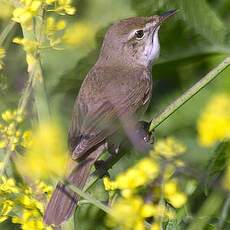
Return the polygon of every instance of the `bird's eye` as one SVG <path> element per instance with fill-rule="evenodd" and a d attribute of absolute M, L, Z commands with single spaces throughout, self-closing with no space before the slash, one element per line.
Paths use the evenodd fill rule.
<path fill-rule="evenodd" d="M 144 31 L 142 30 L 137 30 L 135 33 L 136 38 L 140 40 L 141 39 L 144 37 Z"/>

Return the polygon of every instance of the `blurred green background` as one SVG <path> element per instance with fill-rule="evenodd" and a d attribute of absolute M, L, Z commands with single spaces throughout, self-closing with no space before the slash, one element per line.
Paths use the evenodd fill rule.
<path fill-rule="evenodd" d="M 224 0 L 140 0 L 75 0 L 74 4 L 78 10 L 75 16 L 66 16 L 69 23 L 77 26 L 73 36 L 79 38 L 75 45 L 67 46 L 62 50 L 44 50 L 41 57 L 47 91 L 52 114 L 59 117 L 66 132 L 70 124 L 73 103 L 77 94 L 82 81 L 97 59 L 102 41 L 107 28 L 115 21 L 133 16 L 146 16 L 161 13 L 169 9 L 179 9 L 178 14 L 168 22 L 162 26 L 160 32 L 161 54 L 159 59 L 153 67 L 153 75 L 154 83 L 153 98 L 146 116 L 146 120 L 152 118 L 183 92 L 213 68 L 230 53 L 230 29 L 230 0 Z M 204 149 L 198 146 L 196 123 L 203 108 L 213 95 L 219 92 L 230 92 L 230 67 L 220 75 L 220 76 L 162 124 L 155 132 L 156 138 L 173 135 L 188 145 L 188 152 L 185 159 L 191 167 L 204 172 L 208 163 L 215 151 L 215 146 L 210 149 Z M 26 69 L 25 54 L 21 48 L 10 42 L 5 61 L 5 68 L 0 77 L 0 104 L 1 110 L 17 106 L 19 95 L 27 78 Z M 104 229 L 104 214 L 93 206 L 85 206 L 76 214 L 81 227 L 76 229 L 91 230 L 94 225 L 98 229 Z M 111 173 L 112 176 L 132 164 L 141 157 L 137 154 L 129 154 L 115 166 Z M 194 205 L 194 210 L 198 209 L 205 199 L 204 186 L 200 185 L 201 201 Z M 95 190 L 95 195 L 102 200 L 105 199 L 102 187 L 98 186 Z M 18 26 L 14 32 L 14 36 L 22 34 Z M 1 30 L 6 25 L 7 21 L 1 20 Z M 197 202 L 194 196 L 192 203 Z M 230 223 L 226 228 L 230 230 Z"/>

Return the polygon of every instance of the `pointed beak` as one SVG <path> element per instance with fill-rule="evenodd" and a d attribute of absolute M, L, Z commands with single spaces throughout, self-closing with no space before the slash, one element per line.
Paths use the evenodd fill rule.
<path fill-rule="evenodd" d="M 173 9 L 175 10 L 170 10 L 160 15 L 159 16 L 159 24 L 161 24 L 169 18 L 176 14 L 177 10 Z"/>

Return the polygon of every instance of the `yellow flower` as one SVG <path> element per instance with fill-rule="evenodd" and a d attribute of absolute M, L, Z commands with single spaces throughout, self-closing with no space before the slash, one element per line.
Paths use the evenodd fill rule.
<path fill-rule="evenodd" d="M 0 194 L 2 198 L 0 204 L 1 209 L 0 218 L 0 223 L 11 217 L 10 219 L 14 223 L 21 224 L 20 229 L 31 230 L 52 230 L 52 228 L 47 226 L 43 223 L 44 205 L 41 201 L 46 202 L 48 197 L 46 192 L 44 195 L 45 190 L 50 187 L 43 182 L 32 185 L 33 189 L 24 184 L 16 184 L 13 178 L 8 178 L 2 177 L 3 182 L 0 186 Z"/>
<path fill-rule="evenodd" d="M 121 229 L 130 230 L 143 230 L 145 229 L 144 224 L 144 219 L 147 217 L 153 216 L 152 215 L 151 211 L 147 211 L 147 208 L 141 198 L 137 196 L 133 196 L 126 199 L 122 198 L 117 201 L 112 208 L 111 212 L 111 216 L 108 221 L 108 225 L 112 226 L 110 227 L 120 226 L 123 228 Z M 151 209 L 149 204 L 148 209 Z"/>
<path fill-rule="evenodd" d="M 8 110 L 2 113 L 2 119 L 6 122 L 12 121 L 14 118 L 13 112 L 9 110 Z"/>
<path fill-rule="evenodd" d="M 33 52 L 38 48 L 39 44 L 37 41 L 35 41 L 24 38 L 15 37 L 13 40 L 13 42 L 23 46 L 24 50 L 28 53 Z"/>
<path fill-rule="evenodd" d="M 41 191 L 43 193 L 48 194 L 46 195 L 50 196 L 53 190 L 53 187 L 44 183 L 43 181 L 37 181 L 36 184 L 37 189 Z"/>
<path fill-rule="evenodd" d="M 198 136 L 200 144 L 207 147 L 212 145 L 218 141 L 220 141 L 224 139 L 229 139 L 230 137 L 230 95 L 228 94 L 217 94 L 217 95 L 213 97 L 204 110 L 199 119 L 197 125 L 198 132 Z"/>
<path fill-rule="evenodd" d="M 12 222 L 14 223 L 21 224 L 21 228 L 24 230 L 52 230 L 52 228 L 45 225 L 42 220 L 41 214 L 35 209 L 24 209 L 21 217 L 15 216 L 12 218 Z"/>
<path fill-rule="evenodd" d="M 151 225 L 151 230 L 160 230 L 161 229 L 160 224 L 161 223 L 155 222 Z"/>
<path fill-rule="evenodd" d="M 169 196 L 175 194 L 177 191 L 177 183 L 174 181 L 170 181 L 166 183 L 165 182 L 163 190 L 166 196 Z"/>
<path fill-rule="evenodd" d="M 78 22 L 68 27 L 63 37 L 63 41 L 67 44 L 73 46 L 78 46 L 86 45 L 90 44 L 88 43 L 93 41 L 94 32 L 94 28 L 93 27 L 83 22 Z"/>
<path fill-rule="evenodd" d="M 60 129 L 57 124 L 50 122 L 45 122 L 41 123 L 39 127 L 35 129 L 31 139 L 32 144 L 28 147 L 27 151 L 24 156 L 18 156 L 16 163 L 21 173 L 30 177 L 37 178 L 50 178 L 51 175 L 60 176 L 64 174 L 65 170 L 66 162 L 68 158 L 67 150 L 65 145 L 64 138 Z"/>
<path fill-rule="evenodd" d="M 6 220 L 7 218 L 8 220 L 8 215 L 11 210 L 12 210 L 14 203 L 13 201 L 9 200 L 5 200 L 3 203 L 3 205 L 0 216 L 0 223 Z"/>
<path fill-rule="evenodd" d="M 24 50 L 25 50 L 26 54 L 26 58 L 28 65 L 28 71 L 30 71 L 35 63 L 36 61 L 36 56 L 35 58 L 36 52 L 40 46 L 39 42 L 32 40 L 31 40 L 24 38 L 19 38 L 17 37 L 13 39 L 13 42 L 17 44 L 22 45 Z"/>
<path fill-rule="evenodd" d="M 70 0 L 57 0 L 57 4 L 58 2 L 57 6 L 54 11 L 58 13 L 63 14 L 73 15 L 76 11 L 76 9 L 75 8 L 71 6 L 72 1 Z"/>
<path fill-rule="evenodd" d="M 125 172 L 118 175 L 115 181 L 110 181 L 108 178 L 103 180 L 107 190 L 122 189 L 122 190 L 129 189 L 133 189 L 143 185 L 156 178 L 158 174 L 159 170 L 159 168 L 157 164 L 153 159 L 149 158 L 145 158 L 141 160 L 136 164 Z"/>
<path fill-rule="evenodd" d="M 166 182 L 163 187 L 163 194 L 165 198 L 169 200 L 170 204 L 174 206 L 175 208 L 179 208 L 183 206 L 187 201 L 187 196 L 183 193 L 179 191 L 178 185 L 176 181 L 175 180 L 171 180 L 171 181 Z"/>
<path fill-rule="evenodd" d="M 0 143 L 0 149 L 2 149 L 6 147 L 7 145 L 7 141 L 3 140 L 1 140 Z"/>
<path fill-rule="evenodd" d="M 110 191 L 117 189 L 117 183 L 110 180 L 109 177 L 104 177 L 103 180 L 104 185 L 105 189 L 105 190 Z"/>
<path fill-rule="evenodd" d="M 57 21 L 52 17 L 48 17 L 46 22 L 46 26 L 45 33 L 46 34 L 49 41 L 51 47 L 54 47 L 62 41 L 62 37 L 57 33 L 65 29 L 66 25 L 66 22 L 63 20 Z"/>
<path fill-rule="evenodd" d="M 22 141 L 21 145 L 26 148 L 30 147 L 32 143 L 31 139 L 32 135 L 32 132 L 28 130 L 24 132 L 22 136 Z"/>
<path fill-rule="evenodd" d="M 5 1 L 0 1 L 0 7 L 1 11 L 0 14 L 0 19 L 9 19 L 12 15 L 13 8 L 10 4 L 9 2 Z"/>
<path fill-rule="evenodd" d="M 178 192 L 169 196 L 168 197 L 169 201 L 175 208 L 179 208 L 183 206 L 187 201 L 187 197 L 184 193 L 180 192 Z"/>
<path fill-rule="evenodd" d="M 108 218 L 108 222 L 107 224 L 111 227 L 119 226 L 123 229 L 128 230 L 134 230 L 132 229 L 138 230 L 145 229 L 145 227 L 144 222 L 146 218 L 154 217 L 154 220 L 158 220 L 166 218 L 171 219 L 175 218 L 175 217 L 174 213 L 166 208 L 164 205 L 158 204 L 145 203 L 141 197 L 136 195 L 131 195 L 133 196 L 123 198 L 119 198 L 112 207 L 111 210 L 110 217 Z M 153 226 L 152 224 L 152 229 L 156 229 L 158 222 L 154 222 Z"/>
<path fill-rule="evenodd" d="M 1 179 L 2 183 L 1 181 L 0 188 L 0 192 L 1 196 L 3 194 L 14 193 L 18 193 L 19 191 L 15 183 L 14 179 L 10 178 L 9 179 L 4 176 L 2 176 Z"/>
<path fill-rule="evenodd" d="M 157 141 L 154 147 L 154 149 L 151 154 L 153 156 L 157 154 L 164 156 L 166 158 L 170 158 L 178 156 L 186 152 L 186 147 L 181 143 L 179 141 L 172 137 L 168 137 L 168 138 Z"/>
<path fill-rule="evenodd" d="M 13 20 L 21 24 L 27 28 L 28 29 L 32 29 L 32 19 L 33 17 L 38 15 L 39 13 L 40 8 L 42 4 L 42 1 L 38 0 L 21 0 L 21 2 L 22 6 L 20 7 L 15 8 L 15 9 L 13 12 Z"/>
<path fill-rule="evenodd" d="M 21 144 L 20 143 L 21 138 L 22 134 L 20 130 L 19 129 L 19 124 L 23 121 L 23 117 L 21 113 L 19 111 L 15 110 L 16 111 L 7 110 L 6 111 L 2 113 L 2 118 L 3 122 L 4 123 L 0 124 L 0 138 L 1 136 L 0 144 L 0 148 L 6 148 L 8 145 L 9 150 L 14 151 L 17 145 Z"/>

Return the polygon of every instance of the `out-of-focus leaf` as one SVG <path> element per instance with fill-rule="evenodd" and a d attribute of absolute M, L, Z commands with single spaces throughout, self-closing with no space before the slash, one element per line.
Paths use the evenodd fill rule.
<path fill-rule="evenodd" d="M 223 42 L 225 35 L 225 27 L 223 23 L 217 15 L 211 8 L 208 3 L 204 0 L 177 0 L 176 2 L 175 0 L 175 5 L 181 12 L 177 13 L 181 15 L 186 22 L 187 25 L 195 29 L 195 31 L 202 35 L 205 38 L 214 44 L 218 44 Z"/>
<path fill-rule="evenodd" d="M 192 230 L 201 230 L 205 229 L 205 227 L 209 222 L 210 220 L 215 214 L 218 215 L 218 212 L 221 206 L 223 201 L 223 196 L 222 198 L 221 194 L 215 193 L 213 192 L 205 201 L 193 220 L 190 225 L 185 229 Z"/>
<path fill-rule="evenodd" d="M 229 159 L 230 155 L 230 142 L 224 142 L 220 144 L 219 145 L 216 150 L 214 156 L 210 159 L 208 167 L 208 170 L 210 174 L 211 175 L 215 174 L 224 170 L 227 164 L 227 160 Z"/>
<path fill-rule="evenodd" d="M 169 221 L 168 222 L 165 229 L 168 230 L 179 230 L 180 228 L 180 227 L 176 219 L 173 219 Z"/>
<path fill-rule="evenodd" d="M 230 142 L 226 142 L 228 141 L 220 143 L 216 149 L 215 153 L 208 163 L 207 170 L 209 175 L 207 179 L 206 186 L 208 186 L 210 182 L 217 178 L 217 177 L 221 175 L 221 174 L 225 169 L 227 165 L 228 161 L 228 160 L 230 157 Z"/>
<path fill-rule="evenodd" d="M 132 0 L 132 5 L 134 9 L 140 15 L 150 15 L 157 11 L 155 10 L 166 11 L 172 8 L 178 9 L 178 17 L 184 20 L 189 28 L 193 28 L 196 32 L 209 41 L 213 44 L 220 44 L 224 41 L 225 33 L 225 27 L 222 21 L 212 9 L 208 3 L 204 0 L 176 0 L 172 1 L 168 0 L 160 0 L 150 1 L 146 0 L 140 1 L 136 0 Z"/>

